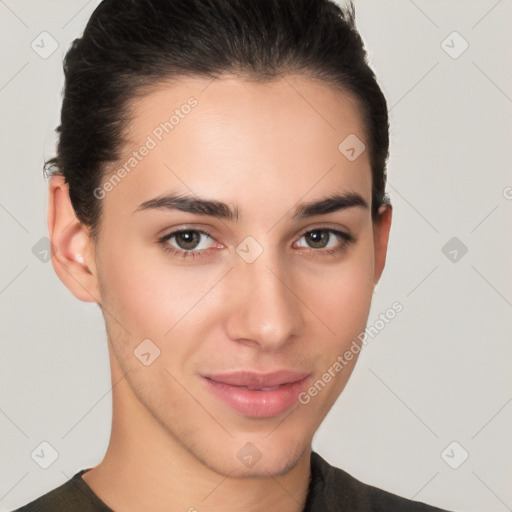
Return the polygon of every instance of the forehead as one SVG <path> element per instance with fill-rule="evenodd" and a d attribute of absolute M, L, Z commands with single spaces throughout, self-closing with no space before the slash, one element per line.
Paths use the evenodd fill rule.
<path fill-rule="evenodd" d="M 256 128 L 260 137 L 265 135 L 282 143 L 294 136 L 303 136 L 312 142 L 306 147 L 311 147 L 318 137 L 324 138 L 330 134 L 328 143 L 355 132 L 364 139 L 364 125 L 358 103 L 352 94 L 332 87 L 322 82 L 300 75 L 292 75 L 265 82 L 254 82 L 242 77 L 228 75 L 215 79 L 189 77 L 157 83 L 150 88 L 146 94 L 139 95 L 127 105 L 132 121 L 128 129 L 128 142 L 135 142 L 157 128 L 156 124 L 171 121 L 174 139 L 182 131 L 187 132 L 187 125 L 207 123 L 217 129 L 215 133 L 196 130 L 196 141 L 203 144 L 209 142 L 208 134 L 216 141 L 220 131 L 236 134 L 239 128 L 251 129 Z M 264 134 L 258 130 L 264 126 L 268 129 Z M 183 124 L 180 130 L 173 130 L 179 124 Z M 191 118 L 187 123 L 181 123 L 186 117 Z M 191 109 L 187 104 L 195 104 Z M 238 133 L 240 139 L 244 133 Z"/>
<path fill-rule="evenodd" d="M 159 84 L 149 92 L 138 97 L 129 105 L 131 121 L 126 130 L 123 158 L 110 170 L 114 173 L 124 165 L 123 182 L 109 194 L 109 200 L 121 199 L 135 208 L 143 201 L 171 191 L 180 191 L 223 200 L 237 205 L 249 200 L 263 209 L 271 197 L 285 205 L 294 204 L 299 198 L 312 199 L 327 192 L 357 192 L 371 200 L 371 178 L 368 151 L 363 151 L 357 159 L 347 158 L 347 139 L 357 152 L 368 146 L 361 114 L 356 101 L 348 94 L 302 76 L 289 75 L 270 82 L 257 83 L 238 77 L 225 77 L 218 79 L 188 78 Z"/>

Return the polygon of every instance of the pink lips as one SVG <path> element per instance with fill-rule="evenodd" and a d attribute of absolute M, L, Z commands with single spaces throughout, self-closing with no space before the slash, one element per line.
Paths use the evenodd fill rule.
<path fill-rule="evenodd" d="M 286 370 L 280 370 L 270 373 L 260 373 L 245 371 L 240 371 L 221 374 L 208 375 L 203 377 L 210 391 L 236 411 L 246 416 L 260 418 L 276 416 L 288 409 L 296 403 L 300 392 L 304 390 L 309 373 Z"/>

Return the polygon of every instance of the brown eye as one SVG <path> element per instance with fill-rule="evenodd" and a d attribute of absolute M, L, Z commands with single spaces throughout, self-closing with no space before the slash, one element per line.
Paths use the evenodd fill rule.
<path fill-rule="evenodd" d="M 184 229 L 180 230 L 177 230 L 159 240 L 164 249 L 175 253 L 188 254 L 192 255 L 207 250 L 211 247 L 214 240 L 208 233 L 202 230 Z"/>
<path fill-rule="evenodd" d="M 201 239 L 201 234 L 195 231 L 183 231 L 174 235 L 176 242 L 180 249 L 185 250 L 192 250 L 196 248 L 199 243 Z"/>
<path fill-rule="evenodd" d="M 300 240 L 304 240 L 306 244 L 299 244 L 298 247 L 302 249 L 310 249 L 314 254 L 324 255 L 333 254 L 344 250 L 347 245 L 355 241 L 355 238 L 347 233 L 332 229 L 326 228 L 320 228 L 308 231 L 303 234 Z"/>
<path fill-rule="evenodd" d="M 331 237 L 331 233 L 327 230 L 315 230 L 307 233 L 304 236 L 310 246 L 317 249 L 321 248 L 325 248 Z"/>

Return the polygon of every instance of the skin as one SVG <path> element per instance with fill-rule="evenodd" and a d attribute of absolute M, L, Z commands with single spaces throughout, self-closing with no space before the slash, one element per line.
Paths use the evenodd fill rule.
<path fill-rule="evenodd" d="M 384 269 L 392 212 L 391 205 L 381 206 L 378 223 L 372 221 L 370 208 L 354 207 L 301 220 L 292 220 L 295 205 L 338 193 L 355 192 L 371 204 L 371 175 L 368 150 L 351 163 L 337 147 L 351 133 L 368 145 L 358 106 L 350 96 L 306 77 L 290 75 L 262 85 L 231 75 L 210 82 L 198 77 L 161 85 L 134 103 L 123 156 L 140 147 L 158 124 L 193 95 L 199 104 L 117 185 L 101 199 L 102 216 L 97 246 L 91 242 L 88 229 L 77 220 L 70 203 L 67 187 L 60 175 L 50 178 L 48 226 L 54 248 L 52 260 L 57 275 L 79 300 L 98 303 L 104 314 L 109 344 L 113 391 L 113 419 L 110 443 L 103 461 L 82 476 L 95 493 L 115 511 L 241 511 L 302 511 L 308 493 L 312 437 L 343 389 L 357 361 L 356 356 L 306 405 L 299 404 L 272 418 L 249 418 L 231 409 L 207 390 L 200 374 L 244 369 L 265 372 L 281 368 L 310 372 L 310 383 L 320 378 L 366 327 L 373 291 Z M 146 210 L 133 213 L 142 202 L 168 192 L 192 194 L 238 206 L 241 216 L 237 222 L 178 211 Z M 165 252 L 157 238 L 183 227 L 206 230 L 212 238 L 202 237 L 200 248 L 208 249 L 205 255 L 187 259 Z M 353 235 L 355 241 L 332 255 L 320 246 L 312 246 L 303 233 L 316 229 L 337 229 Z M 254 238 L 264 250 L 254 262 L 248 264 L 235 250 L 248 235 Z M 150 338 L 161 354 L 147 367 L 132 353 L 142 340 Z M 251 468 L 242 464 L 236 454 L 248 442 L 255 444 L 262 456 Z M 344 241 L 331 234 L 327 246 L 342 246 Z M 187 248 L 175 239 L 166 242 L 177 250 Z"/>

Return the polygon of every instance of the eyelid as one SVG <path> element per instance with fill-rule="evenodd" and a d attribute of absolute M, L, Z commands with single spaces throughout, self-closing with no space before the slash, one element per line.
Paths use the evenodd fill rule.
<path fill-rule="evenodd" d="M 316 231 L 326 231 L 332 234 L 336 237 L 341 240 L 341 244 L 334 248 L 327 248 L 319 249 L 304 247 L 300 247 L 299 250 L 308 252 L 317 253 L 319 256 L 323 253 L 327 253 L 340 252 L 344 250 L 348 244 L 350 244 L 356 241 L 356 238 L 346 230 L 343 230 L 339 228 L 334 228 L 330 226 L 316 226 L 308 228 L 298 237 L 298 241 L 303 237 L 309 233 Z"/>
<path fill-rule="evenodd" d="M 328 223 L 323 224 L 321 223 L 319 224 L 315 224 L 304 229 L 300 232 L 300 236 L 303 236 L 308 233 L 313 231 L 320 230 L 325 230 L 343 233 L 349 235 L 349 230 L 343 226 L 338 225 L 334 226 Z"/>
<path fill-rule="evenodd" d="M 194 231 L 199 232 L 217 241 L 214 235 L 209 230 L 212 228 L 208 227 L 203 228 L 197 225 L 184 225 L 174 229 L 166 234 L 156 237 L 160 240 L 167 239 L 174 235 L 181 233 L 179 232 Z M 310 232 L 317 230 L 328 230 L 332 232 L 340 232 L 349 236 L 351 236 L 348 229 L 343 226 L 332 226 L 332 224 L 321 224 L 315 224 L 302 229 L 297 236 L 299 238 Z"/>
<path fill-rule="evenodd" d="M 196 232 L 201 234 L 207 237 L 216 243 L 216 244 L 221 245 L 212 234 L 205 230 L 197 227 L 181 227 L 175 229 L 167 234 L 162 236 L 157 241 L 165 243 L 170 239 L 181 233 L 186 232 Z M 194 252 L 198 253 L 202 251 L 206 251 L 209 249 L 191 250 L 187 251 L 182 249 L 176 249 L 177 251 L 190 252 Z"/>
<path fill-rule="evenodd" d="M 342 252 L 346 245 L 356 241 L 355 237 L 348 232 L 345 228 L 335 227 L 328 225 L 317 224 L 303 229 L 298 236 L 296 242 L 307 234 L 318 230 L 330 232 L 342 240 L 341 246 L 335 248 L 325 249 L 319 249 L 303 247 L 298 248 L 300 251 L 320 254 L 325 253 Z M 180 233 L 191 231 L 203 234 L 208 237 L 216 243 L 222 246 L 210 232 L 197 226 L 190 226 L 184 225 L 173 230 L 167 234 L 158 238 L 158 243 L 167 251 L 179 256 L 189 256 L 194 257 L 197 255 L 202 256 L 202 254 L 208 252 L 212 248 L 204 249 L 195 249 L 187 250 L 176 248 L 168 243 L 168 240 Z"/>

